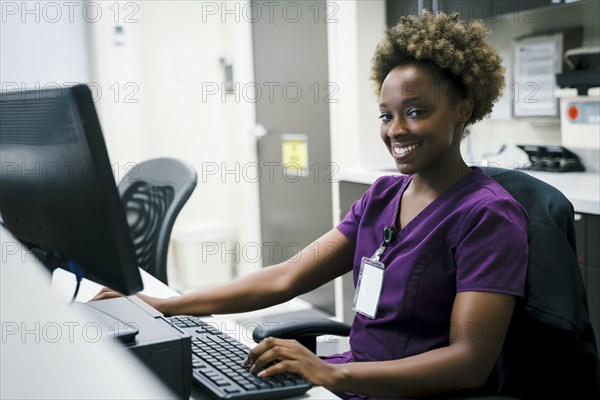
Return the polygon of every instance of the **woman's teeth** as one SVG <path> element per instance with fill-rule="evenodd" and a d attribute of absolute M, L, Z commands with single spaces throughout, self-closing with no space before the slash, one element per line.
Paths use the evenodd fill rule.
<path fill-rule="evenodd" d="M 418 147 L 418 144 L 413 144 L 415 145 L 412 145 L 404 147 L 394 147 L 393 149 L 395 154 L 398 155 L 403 155 L 410 151 L 411 151 Z"/>

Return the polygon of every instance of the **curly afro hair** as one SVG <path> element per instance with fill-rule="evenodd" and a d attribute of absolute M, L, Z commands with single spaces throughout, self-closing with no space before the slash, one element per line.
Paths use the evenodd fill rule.
<path fill-rule="evenodd" d="M 457 12 L 450 15 L 439 13 L 433 14 L 425 10 L 421 16 L 403 16 L 395 27 L 387 27 L 384 38 L 378 45 L 372 61 L 372 73 L 371 78 L 377 85 L 376 92 L 378 97 L 384 80 L 391 70 L 398 66 L 410 64 L 424 65 L 434 72 L 434 77 L 453 88 L 453 93 L 472 97 L 474 104 L 474 108 L 471 117 L 464 125 L 469 125 L 479 121 L 490 113 L 494 104 L 501 94 L 504 84 L 504 68 L 501 64 L 501 58 L 486 40 L 487 32 L 481 23 L 476 21 L 461 21 Z"/>

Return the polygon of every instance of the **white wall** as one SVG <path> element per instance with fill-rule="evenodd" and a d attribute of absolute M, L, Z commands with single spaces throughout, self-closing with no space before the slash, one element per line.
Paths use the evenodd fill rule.
<path fill-rule="evenodd" d="M 178 218 L 175 229 L 187 224 L 214 221 L 230 223 L 235 230 L 235 243 L 228 245 L 226 250 L 243 247 L 247 242 L 260 243 L 260 223 L 258 201 L 258 183 L 245 181 L 244 166 L 256 161 L 255 140 L 250 134 L 255 118 L 254 104 L 243 97 L 237 101 L 235 95 L 225 94 L 222 85 L 224 75 L 220 60 L 221 56 L 234 65 L 234 79 L 243 83 L 253 80 L 250 24 L 241 15 L 245 2 L 240 2 L 236 13 L 226 14 L 219 3 L 209 2 L 218 9 L 209 8 L 202 2 L 178 1 L 136 2 L 135 21 L 123 24 L 124 44 L 114 44 L 114 22 L 110 19 L 90 25 L 94 71 L 93 78 L 105 86 L 116 85 L 138 102 L 129 104 L 123 97 L 117 102 L 111 97 L 102 98 L 99 103 L 110 153 L 114 162 L 122 166 L 145 159 L 166 156 L 182 159 L 192 164 L 198 172 L 198 186 Z M 241 274 L 261 267 L 260 263 L 224 251 L 221 256 L 239 263 L 237 267 Z M 106 10 L 113 3 L 101 3 Z M 225 250 L 225 244 L 218 243 Z"/>
<path fill-rule="evenodd" d="M 93 5 L 101 16 L 87 23 L 91 73 L 90 85 L 97 94 L 96 106 L 116 180 L 119 181 L 132 165 L 145 159 L 150 144 L 142 132 L 143 109 L 145 104 L 146 89 L 142 78 L 142 57 L 140 45 L 142 38 L 142 20 L 141 11 L 138 6 L 130 7 L 139 3 L 85 2 Z M 115 20 L 123 27 L 123 44 L 116 44 L 114 34 Z"/>
<path fill-rule="evenodd" d="M 41 2 L 0 1 L 0 81 L 2 90 L 12 90 L 16 88 L 55 87 L 55 84 L 63 85 L 68 82 L 85 82 L 89 81 L 88 54 L 86 40 L 86 24 L 81 15 L 83 1 L 71 2 L 70 7 L 49 5 Z"/>
<path fill-rule="evenodd" d="M 42 87 L 49 83 L 87 82 L 91 85 L 116 179 L 120 180 L 132 165 L 148 158 L 168 156 L 189 161 L 198 171 L 198 186 L 178 218 L 175 229 L 185 224 L 210 221 L 226 222 L 233 226 L 238 248 L 247 243 L 261 243 L 257 183 L 245 180 L 244 167 L 256 160 L 255 138 L 249 133 L 255 124 L 255 112 L 252 97 L 221 96 L 224 74 L 219 59 L 223 57 L 234 65 L 234 79 L 243 85 L 253 80 L 252 39 L 246 0 L 237 3 L 178 1 L 87 1 L 74 4 L 70 2 L 28 2 L 2 1 L 0 76 L 3 86 L 10 90 L 16 86 Z M 239 272 L 243 273 L 259 268 L 261 263 L 237 256 Z M 212 89 L 216 86 L 219 92 L 202 97 L 207 87 Z M 115 35 L 116 26 L 122 29 L 122 35 Z M 227 254 L 228 260 L 236 260 L 235 254 Z"/>
<path fill-rule="evenodd" d="M 371 58 L 377 44 L 383 36 L 385 21 L 385 4 L 384 0 L 364 1 L 351 0 L 347 1 L 333 1 L 334 6 L 329 10 L 335 10 L 335 20 L 328 24 L 329 81 L 334 83 L 340 91 L 333 97 L 338 101 L 330 104 L 330 113 L 331 159 L 340 169 L 358 165 L 369 166 L 380 166 L 383 160 L 391 160 L 379 136 L 378 105 L 373 86 L 369 79 Z M 337 190 L 334 190 L 334 219 L 338 214 Z"/>

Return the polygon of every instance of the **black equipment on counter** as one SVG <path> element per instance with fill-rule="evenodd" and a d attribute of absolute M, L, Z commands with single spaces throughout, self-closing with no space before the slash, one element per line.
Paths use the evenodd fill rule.
<path fill-rule="evenodd" d="M 531 164 L 523 169 L 552 172 L 578 172 L 585 171 L 585 168 L 581 162 L 579 156 L 562 146 L 519 145 L 518 145 L 516 146 L 527 153 Z"/>
<path fill-rule="evenodd" d="M 600 86 L 600 46 L 593 48 L 580 48 L 568 50 L 564 55 L 564 60 L 571 70 L 563 70 L 563 72 L 556 75 L 556 82 L 559 87 L 569 87 L 576 88 L 579 95 L 587 95 L 589 88 Z"/>

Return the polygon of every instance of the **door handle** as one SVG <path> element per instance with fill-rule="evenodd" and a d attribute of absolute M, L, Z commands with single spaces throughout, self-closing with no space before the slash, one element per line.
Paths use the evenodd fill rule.
<path fill-rule="evenodd" d="M 258 140 L 259 140 L 268 134 L 268 130 L 261 124 L 259 122 L 252 130 L 252 132 L 257 139 Z"/>

